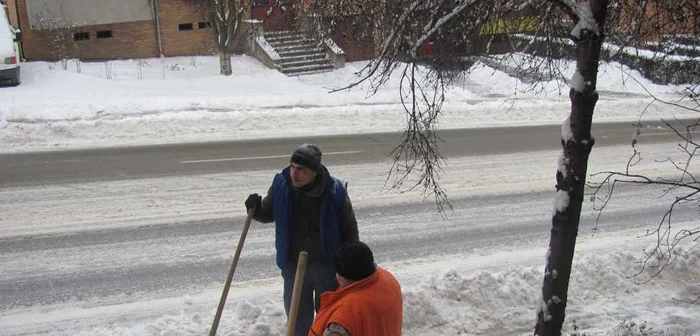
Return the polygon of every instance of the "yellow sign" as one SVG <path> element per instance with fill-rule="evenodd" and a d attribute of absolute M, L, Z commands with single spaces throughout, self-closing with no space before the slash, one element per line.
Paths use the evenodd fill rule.
<path fill-rule="evenodd" d="M 514 18 L 493 20 L 482 25 L 479 34 L 482 35 L 491 35 L 509 33 L 514 33 L 533 32 L 537 30 L 539 21 L 534 17 L 521 17 L 519 18 Z"/>

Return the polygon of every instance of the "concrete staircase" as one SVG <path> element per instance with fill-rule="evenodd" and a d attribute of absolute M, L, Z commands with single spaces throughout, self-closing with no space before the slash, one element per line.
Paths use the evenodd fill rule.
<path fill-rule="evenodd" d="M 264 35 L 267 42 L 272 46 L 282 59 L 281 72 L 289 76 L 295 76 L 330 71 L 335 68 L 327 58 L 323 47 L 318 45 L 318 42 L 308 35 L 300 32 L 292 31 L 277 31 L 275 32 L 265 32 Z"/>

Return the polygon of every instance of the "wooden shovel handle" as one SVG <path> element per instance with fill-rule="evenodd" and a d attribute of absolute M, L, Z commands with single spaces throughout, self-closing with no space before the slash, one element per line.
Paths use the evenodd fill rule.
<path fill-rule="evenodd" d="M 301 295 L 303 281 L 306 268 L 308 253 L 302 250 L 299 255 L 293 290 L 292 296 L 292 300 L 288 320 L 287 331 L 286 336 L 294 336 L 296 326 L 298 311 L 299 303 Z"/>
<path fill-rule="evenodd" d="M 251 224 L 252 218 L 253 213 L 255 209 L 251 209 L 248 213 L 245 222 L 234 256 L 223 291 L 218 307 L 212 326 L 210 330 L 209 336 L 213 336 L 216 335 L 219 323 L 226 301 L 231 284 L 240 256 L 247 234 Z"/>

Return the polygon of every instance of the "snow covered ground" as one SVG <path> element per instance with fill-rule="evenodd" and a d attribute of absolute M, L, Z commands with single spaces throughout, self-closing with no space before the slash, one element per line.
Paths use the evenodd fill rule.
<path fill-rule="evenodd" d="M 176 58 L 80 64 L 80 74 L 70 62 L 68 72 L 49 62 L 22 64 L 22 86 L 0 89 L 0 153 L 55 149 L 387 131 L 401 131 L 404 119 L 397 97 L 397 79 L 370 98 L 363 88 L 329 94 L 329 89 L 344 86 L 363 63 L 350 63 L 343 69 L 329 73 L 290 78 L 264 68 L 247 56 L 235 56 L 233 77 L 217 76 L 216 58 Z M 398 276 L 404 291 L 404 334 L 409 335 L 524 335 L 531 334 L 543 268 L 546 239 L 514 242 L 507 249 L 500 246 L 464 253 L 381 263 Z M 153 220 L 187 216 L 191 219 L 241 215 L 240 208 L 231 209 L 230 204 L 239 204 L 250 189 L 264 189 L 273 171 L 214 175 L 0 189 L 0 238 L 89 232 L 94 224 L 104 228 L 151 225 Z M 653 268 L 636 278 L 643 249 L 654 243 L 653 238 L 639 238 L 644 232 L 639 229 L 580 234 L 571 284 L 566 329 L 588 335 L 642 335 L 640 324 L 654 329 L 645 335 L 700 335 L 700 305 L 686 303 L 700 296 L 700 249 L 684 244 L 678 260 L 661 276 L 644 283 Z M 169 293 L 168 297 L 121 297 L 108 302 L 72 300 L 64 303 L 0 309 L 0 329 L 2 334 L 119 335 L 206 335 L 220 295 L 221 284 L 209 288 Z M 441 124 L 446 128 L 479 127 L 561 123 L 569 112 L 566 83 L 545 82 L 535 95 L 525 84 L 489 67 L 478 65 L 462 81 L 449 88 Z M 449 160 L 444 181 L 452 198 L 498 196 L 552 191 L 557 152 L 546 151 Z M 222 335 L 282 335 L 285 321 L 279 277 L 234 282 L 219 330 Z M 637 120 L 651 100 L 643 87 L 628 77 L 630 73 L 614 64 L 603 66 L 599 83 L 600 98 L 594 122 Z M 96 267 L 109 267 L 110 260 L 119 259 L 118 250 L 92 255 L 89 260 L 70 255 L 71 246 L 44 255 L 12 253 L 0 257 L 0 283 L 29 274 L 57 274 Z M 338 175 L 353 181 L 352 196 L 357 212 L 368 211 L 379 193 L 386 169 L 385 165 L 366 164 L 330 167 Z M 612 147 L 592 152 L 590 171 L 621 168 L 631 149 L 624 147 Z M 642 119 L 697 117 L 656 102 L 647 109 Z M 678 100 L 683 86 L 659 86 L 640 80 L 651 93 L 668 100 Z M 412 204 L 422 199 L 418 193 L 380 194 L 381 204 Z M 642 199 L 658 205 L 657 192 L 637 193 L 622 198 L 618 207 L 638 206 Z M 676 153 L 672 144 L 643 147 L 650 157 L 664 157 Z M 139 252 L 148 246 L 128 245 L 119 247 L 143 263 L 159 262 Z M 184 253 L 165 262 L 177 262 L 184 258 L 203 258 L 199 251 L 185 251 L 204 242 L 182 246 Z M 407 223 L 401 230 L 412 230 L 419 225 L 414 218 L 397 216 L 394 223 Z M 532 210 L 547 225 L 552 203 Z M 663 172 L 651 159 L 638 168 L 650 173 Z M 698 227 L 698 220 L 679 221 L 677 229 Z M 372 244 L 371 227 L 360 227 Z M 473 214 L 468 211 L 454 214 L 468 220 Z M 206 251 L 221 258 L 230 251 Z M 155 209 L 143 199 L 152 198 L 158 205 Z M 247 180 L 243 189 L 236 181 Z M 501 227 L 494 219 L 494 230 Z"/>
<path fill-rule="evenodd" d="M 318 134 L 346 134 L 402 130 L 404 119 L 398 96 L 399 78 L 394 78 L 374 96 L 368 97 L 367 85 L 331 94 L 330 89 L 346 86 L 365 63 L 350 63 L 343 69 L 323 74 L 298 77 L 288 77 L 265 68 L 250 57 L 238 56 L 233 59 L 234 74 L 230 77 L 219 76 L 216 57 L 150 59 L 143 61 L 119 61 L 80 64 L 81 73 L 76 73 L 76 63 L 69 62 L 67 72 L 54 63 L 35 62 L 22 65 L 22 85 L 14 88 L 1 88 L 0 94 L 0 152 L 200 141 L 225 140 Z M 568 84 L 554 81 L 541 84 L 536 90 L 504 73 L 482 65 L 475 65 L 470 75 L 448 88 L 441 124 L 443 128 L 452 128 L 561 123 L 568 114 Z M 598 87 L 602 97 L 596 109 L 595 121 L 636 120 L 650 101 L 645 90 L 666 99 L 675 100 L 684 86 L 658 86 L 641 79 L 646 89 L 630 78 L 639 74 L 614 64 L 602 66 Z M 688 113 L 661 104 L 652 104 L 643 118 L 682 117 Z M 572 64 L 563 73 L 573 73 Z"/>

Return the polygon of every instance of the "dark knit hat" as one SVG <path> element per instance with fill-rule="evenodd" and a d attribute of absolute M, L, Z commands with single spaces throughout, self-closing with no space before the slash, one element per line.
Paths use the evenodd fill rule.
<path fill-rule="evenodd" d="M 297 148 L 292 155 L 290 162 L 304 166 L 314 171 L 319 172 L 321 171 L 321 161 L 322 153 L 320 149 L 315 145 L 306 143 Z"/>
<path fill-rule="evenodd" d="M 376 268 L 374 261 L 373 254 L 369 247 L 365 244 L 359 241 L 351 241 L 343 243 L 338 251 L 333 255 L 333 265 L 337 273 L 346 279 L 353 281 L 361 280 L 370 276 L 375 272 Z"/>

